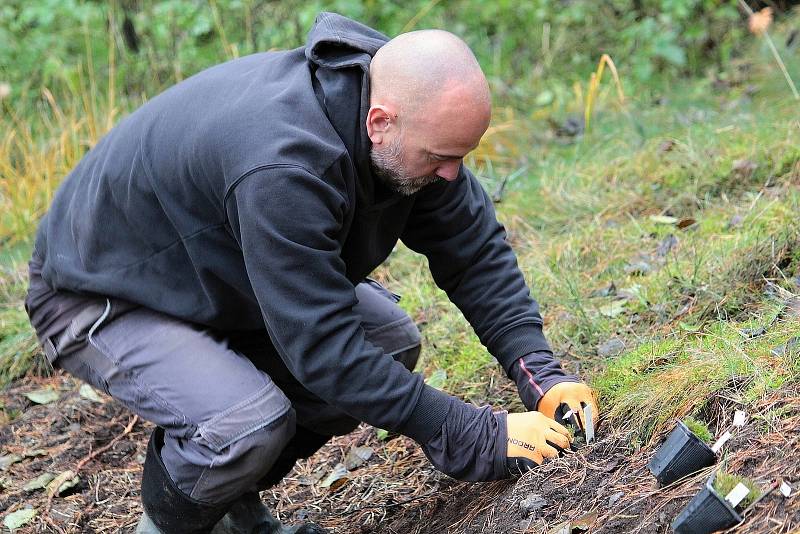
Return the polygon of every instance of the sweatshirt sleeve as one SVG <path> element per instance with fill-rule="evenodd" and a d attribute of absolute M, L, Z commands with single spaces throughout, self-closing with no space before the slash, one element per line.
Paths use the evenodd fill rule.
<path fill-rule="evenodd" d="M 531 353 L 550 353 L 550 349 L 542 331 L 542 320 L 537 303 L 531 296 L 512 250 L 507 242 L 504 228 L 497 220 L 490 198 L 471 172 L 462 166 L 459 178 L 451 182 L 433 184 L 419 193 L 402 238 L 403 242 L 412 249 L 425 255 L 436 283 L 462 312 L 488 351 L 500 362 L 509 377 L 513 378 L 513 364 L 520 358 Z M 540 361 L 544 365 L 550 365 L 550 361 Z"/>
<path fill-rule="evenodd" d="M 352 309 L 357 301 L 354 286 L 345 276 L 345 266 L 340 254 L 344 217 L 348 207 L 343 184 L 330 183 L 298 167 L 283 165 L 259 169 L 241 178 L 226 196 L 225 206 L 231 230 L 240 245 L 249 279 L 259 304 L 270 338 L 290 372 L 310 391 L 358 420 L 404 434 L 423 444 L 440 430 L 453 402 L 460 401 L 425 384 L 421 376 L 413 373 L 365 339 L 359 316 Z"/>

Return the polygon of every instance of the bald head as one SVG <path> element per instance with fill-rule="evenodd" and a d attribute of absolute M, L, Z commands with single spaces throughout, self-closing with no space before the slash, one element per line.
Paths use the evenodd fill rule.
<path fill-rule="evenodd" d="M 372 144 L 370 152 L 373 174 L 392 189 L 405 195 L 410 195 L 437 181 L 453 181 L 459 178 L 463 158 L 476 147 L 488 127 L 491 115 L 491 103 L 488 85 L 477 61 L 467 45 L 452 33 L 439 30 L 422 30 L 399 35 L 379 49 L 370 63 L 370 106 L 366 119 L 366 130 Z"/>
<path fill-rule="evenodd" d="M 432 106 L 444 106 L 453 110 L 469 111 L 489 113 L 491 106 L 489 88 L 484 75 L 475 57 L 467 45 L 459 38 L 451 33 L 441 30 L 421 30 L 398 35 L 377 51 L 370 66 L 371 102 L 395 105 L 400 113 L 408 117 L 421 111 L 428 112 Z"/>

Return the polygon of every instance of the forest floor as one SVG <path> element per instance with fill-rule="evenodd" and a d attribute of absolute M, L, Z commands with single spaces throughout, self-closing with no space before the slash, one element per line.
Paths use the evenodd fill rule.
<path fill-rule="evenodd" d="M 629 435 L 601 431 L 596 442 L 574 454 L 553 461 L 519 479 L 489 483 L 462 483 L 435 472 L 414 442 L 403 437 L 380 441 L 373 428 L 363 425 L 349 435 L 336 438 L 318 454 L 300 463 L 281 485 L 261 495 L 287 524 L 312 520 L 338 533 L 424 534 L 445 533 L 528 533 L 555 534 L 577 532 L 669 532 L 671 522 L 709 476 L 711 467 L 668 487 L 659 488 L 645 466 L 652 450 L 629 451 Z M 3 470 L 0 508 L 9 511 L 33 507 L 39 511 L 35 519 L 16 532 L 133 532 L 140 513 L 139 486 L 147 439 L 153 426 L 138 419 L 105 394 L 81 396 L 79 382 L 60 373 L 48 378 L 29 378 L 18 382 L 0 396 L 5 407 L 25 413 L 0 430 L 4 455 L 16 454 L 20 459 Z M 759 480 L 787 480 L 797 487 L 800 475 L 797 453 L 800 447 L 800 387 L 795 385 L 772 394 L 751 407 L 749 416 L 764 423 L 737 434 L 727 446 L 726 469 Z M 800 498 L 786 499 L 775 491 L 747 514 L 736 532 L 793 532 L 800 527 Z M 371 447 L 373 456 L 327 488 L 319 487 L 321 482 L 354 447 Z M 47 473 L 72 481 L 77 476 L 77 484 L 58 494 L 43 488 L 20 489 Z M 707 408 L 721 424 L 737 405 L 721 394 Z M 58 399 L 45 405 L 33 404 L 24 394 L 47 387 L 58 393 Z"/>

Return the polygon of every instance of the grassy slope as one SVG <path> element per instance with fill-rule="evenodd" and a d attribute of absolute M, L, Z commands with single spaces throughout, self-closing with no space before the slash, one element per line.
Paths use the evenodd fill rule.
<path fill-rule="evenodd" d="M 617 425 L 634 431 L 634 443 L 646 443 L 674 417 L 692 413 L 702 418 L 703 407 L 712 394 L 736 384 L 737 399 L 746 405 L 800 376 L 798 349 L 773 353 L 773 349 L 800 333 L 800 319 L 784 308 L 800 291 L 800 128 L 796 105 L 770 65 L 753 62 L 734 68 L 751 72 L 739 85 L 718 88 L 709 81 L 692 82 L 671 95 L 667 106 L 654 106 L 641 97 L 628 104 L 633 120 L 611 111 L 597 117 L 590 136 L 566 148 L 552 141 L 542 147 L 543 159 L 511 185 L 499 209 L 522 268 L 543 308 L 547 334 L 569 369 L 577 368 L 599 391 L 605 414 Z M 422 260 L 401 247 L 380 274 L 404 297 L 404 304 L 422 323 L 426 342 L 423 369 L 428 376 L 439 368 L 448 374 L 445 389 L 468 398 L 520 408 L 513 392 L 496 388 L 505 379 L 460 316 L 433 284 Z M 606 360 L 597 356 L 598 345 L 614 337 L 625 343 L 624 353 Z M 514 126 L 518 144 L 535 143 L 518 132 L 541 132 L 541 123 L 518 118 Z M 697 222 L 682 230 L 661 216 Z M 615 296 L 591 296 L 612 283 L 618 288 Z M 768 326 L 765 335 L 748 338 L 740 332 Z M 630 266 L 646 261 L 644 275 Z M 674 246 L 664 254 L 663 247 L 671 240 Z M 534 155 L 541 145 L 531 144 Z"/>
<path fill-rule="evenodd" d="M 636 443 L 645 443 L 674 416 L 692 413 L 702 420 L 704 404 L 711 394 L 734 383 L 741 402 L 749 403 L 799 376 L 798 351 L 775 354 L 772 349 L 799 334 L 798 319 L 784 312 L 784 303 L 800 291 L 796 278 L 800 273 L 800 129 L 795 105 L 769 59 L 755 59 L 733 68 L 728 78 L 740 82 L 722 87 L 701 79 L 670 90 L 665 98 L 642 89 L 622 113 L 609 88 L 602 91 L 590 134 L 569 145 L 551 135 L 539 113 L 501 115 L 501 125 L 485 142 L 474 163 L 491 190 L 496 190 L 498 178 L 524 160 L 526 170 L 511 182 L 498 209 L 523 270 L 543 308 L 549 338 L 569 369 L 577 368 L 599 390 L 604 411 L 614 425 L 633 429 Z M 50 130 L 52 141 L 41 147 L 23 127 L 1 143 L 3 235 L 18 236 L 3 247 L 0 264 L 0 385 L 31 367 L 35 344 L 21 308 L 27 247 L 20 239 L 45 204 L 56 181 L 111 122 L 115 113 L 71 107 Z M 426 344 L 421 370 L 429 376 L 440 368 L 448 375 L 444 388 L 467 398 L 517 409 L 521 407 L 493 360 L 486 354 L 462 318 L 432 282 L 423 262 L 401 246 L 378 274 L 404 296 L 403 305 L 422 323 Z M 626 344 L 623 353 L 607 361 L 597 356 L 597 347 L 614 336 Z M 653 215 L 698 221 L 684 230 Z M 769 325 L 766 335 L 748 339 L 739 330 Z M 592 297 L 592 292 L 614 282 L 617 296 Z M 659 257 L 656 252 L 671 234 L 678 240 L 669 252 Z M 644 261 L 650 266 L 646 275 L 630 271 L 629 264 Z"/>

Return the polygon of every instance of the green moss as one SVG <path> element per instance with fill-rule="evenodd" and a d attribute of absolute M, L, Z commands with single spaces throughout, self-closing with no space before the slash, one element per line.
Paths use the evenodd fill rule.
<path fill-rule="evenodd" d="M 745 509 L 760 496 L 762 492 L 755 482 L 745 477 L 730 474 L 724 471 L 719 471 L 714 480 L 713 486 L 716 492 L 723 498 L 740 483 L 744 484 L 750 491 L 746 497 L 740 502 L 737 508 L 741 510 Z"/>
<path fill-rule="evenodd" d="M 687 426 L 689 430 L 693 433 L 702 441 L 708 443 L 712 438 L 712 434 L 704 422 L 698 420 L 693 417 L 689 416 L 683 419 L 682 422 Z"/>

